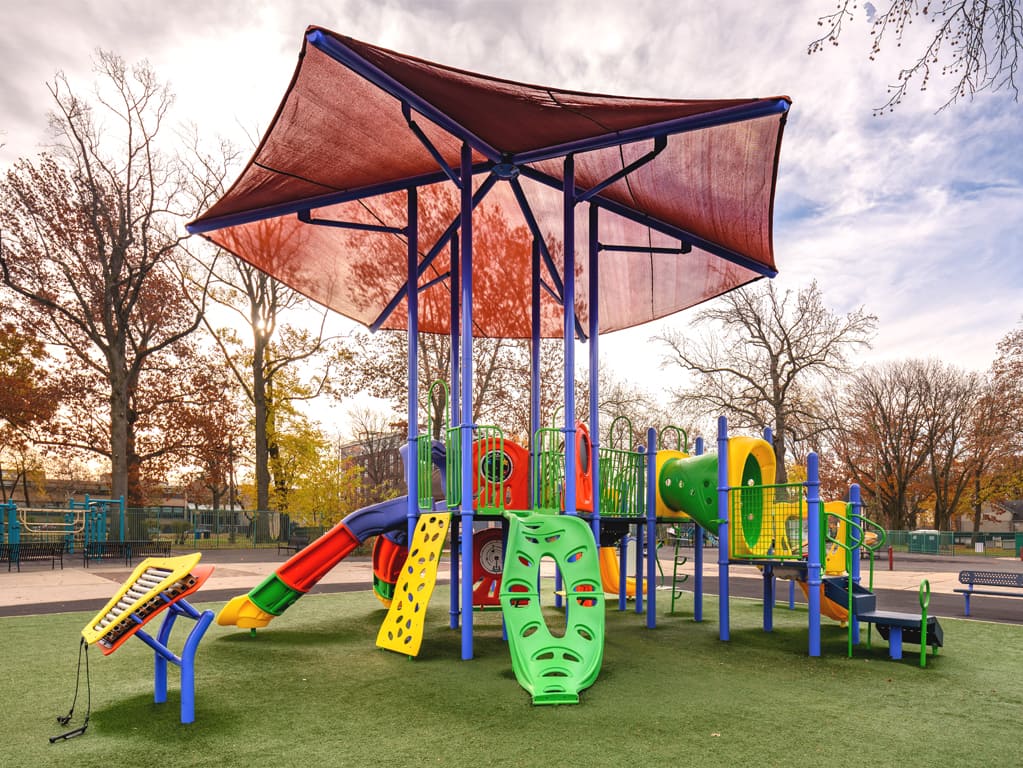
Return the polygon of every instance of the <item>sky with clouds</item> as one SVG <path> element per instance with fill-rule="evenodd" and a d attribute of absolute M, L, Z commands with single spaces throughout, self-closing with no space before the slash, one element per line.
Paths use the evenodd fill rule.
<path fill-rule="evenodd" d="M 938 113 L 947 84 L 936 78 L 925 93 L 914 89 L 893 114 L 873 117 L 912 46 L 890 46 L 871 62 L 866 11 L 847 24 L 841 45 L 808 57 L 807 44 L 819 34 L 817 17 L 834 9 L 834 1 L 662 0 L 407 0 L 304 2 L 300 0 L 34 0 L 0 6 L 0 170 L 19 157 L 36 155 L 46 142 L 46 115 L 51 106 L 46 84 L 61 69 L 82 90 L 92 83 L 91 59 L 96 48 L 112 50 L 130 62 L 146 58 L 177 95 L 175 118 L 244 145 L 268 124 L 293 72 L 305 27 L 312 23 L 375 44 L 453 66 L 526 82 L 621 95 L 690 98 L 788 95 L 794 100 L 783 143 L 776 200 L 774 239 L 781 289 L 795 289 L 817 279 L 827 302 L 840 313 L 862 305 L 879 317 L 879 333 L 865 361 L 934 356 L 966 368 L 985 370 L 993 358 L 997 341 L 1020 322 L 1023 281 L 1020 228 L 1023 205 L 1023 107 L 1004 94 L 986 94 Z M 659 325 L 608 335 L 601 349 L 620 372 L 656 368 L 662 349 L 646 342 Z M 690 310 L 667 322 L 684 328 L 694 313 Z M 916 35 L 927 34 L 928 23 L 917 20 Z"/>

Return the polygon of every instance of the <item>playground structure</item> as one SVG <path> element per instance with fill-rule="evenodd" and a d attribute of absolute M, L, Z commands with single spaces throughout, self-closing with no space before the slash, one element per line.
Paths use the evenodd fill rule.
<path fill-rule="evenodd" d="M 63 542 L 65 552 L 71 554 L 91 543 L 107 541 L 111 518 L 116 516 L 119 522 L 118 530 L 125 531 L 125 506 L 123 497 L 116 499 L 93 498 L 86 494 L 84 500 L 69 499 L 67 509 L 19 506 L 12 500 L 0 504 L 0 543 L 18 544 L 23 541 Z"/>
<path fill-rule="evenodd" d="M 682 439 L 670 450 L 648 429 L 645 442 L 602 445 L 597 380 L 600 335 L 678 312 L 755 280 L 775 276 L 771 224 L 779 147 L 790 102 L 787 97 L 697 101 L 622 98 L 514 83 L 427 62 L 311 26 L 289 89 L 256 154 L 228 192 L 188 227 L 305 295 L 372 329 L 404 329 L 408 332 L 407 497 L 358 510 L 281 566 L 271 577 L 224 608 L 217 621 L 255 630 L 279 616 L 364 539 L 375 534 L 374 589 L 390 610 L 377 640 L 410 656 L 422 640 L 424 597 L 434 589 L 445 531 L 451 530 L 451 628 L 461 630 L 461 658 L 473 658 L 473 611 L 496 594 L 505 618 L 513 670 L 535 703 L 570 703 L 598 677 L 604 638 L 604 593 L 598 544 L 635 524 L 646 556 L 631 578 L 636 610 L 654 627 L 657 519 L 692 519 L 720 537 L 721 638 L 728 640 L 728 566 L 734 560 L 763 565 L 766 591 L 774 588 L 775 566 L 804 564 L 810 610 L 810 655 L 820 655 L 821 558 L 825 547 L 814 477 L 803 490 L 773 487 L 773 451 L 765 441 L 719 436 L 717 459 L 689 454 Z M 473 335 L 531 340 L 530 445 L 517 445 L 497 428 L 473 422 Z M 418 334 L 451 334 L 449 424 L 440 446 L 420 427 Z M 564 423 L 555 429 L 540 426 L 539 348 L 543 337 L 561 337 L 564 351 Z M 555 605 L 567 611 L 565 636 L 554 638 L 544 622 L 538 585 L 544 561 L 556 565 Z M 575 389 L 576 341 L 588 344 L 590 406 L 584 423 L 576 422 Z M 500 585 L 495 577 L 494 533 L 478 548 L 476 524 L 502 524 L 504 549 Z M 695 548 L 697 620 L 702 620 L 702 545 Z M 443 463 L 444 500 L 433 499 L 431 472 Z M 629 585 L 625 567 L 619 569 L 619 608 L 625 610 Z"/>

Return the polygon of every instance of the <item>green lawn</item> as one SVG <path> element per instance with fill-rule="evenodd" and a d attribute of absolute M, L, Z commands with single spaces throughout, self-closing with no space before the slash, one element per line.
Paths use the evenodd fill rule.
<path fill-rule="evenodd" d="M 306 597 L 257 636 L 213 625 L 197 656 L 197 722 L 179 724 L 177 670 L 172 667 L 170 702 L 152 704 L 152 652 L 134 638 L 109 657 L 91 651 L 92 719 L 86 735 L 50 746 L 47 738 L 65 729 L 54 721 L 71 703 L 79 632 L 91 613 L 0 619 L 4 727 L 0 742 L 0 765 L 7 766 L 290 766 L 574 766 L 909 766 L 1014 766 L 1023 764 L 1023 743 L 1018 730 L 1023 710 L 1023 631 L 1022 627 L 942 619 L 947 647 L 920 670 L 915 646 L 907 646 L 907 659 L 892 663 L 882 639 L 853 659 L 845 658 L 845 632 L 830 622 L 825 626 L 823 659 L 806 657 L 806 612 L 778 609 L 774 633 L 761 632 L 758 603 L 733 599 L 732 641 L 718 642 L 715 602 L 707 599 L 703 624 L 691 621 L 691 596 L 683 597 L 677 615 L 661 615 L 657 630 L 646 630 L 636 614 L 609 611 L 604 665 L 599 679 L 576 706 L 534 708 L 515 680 L 501 636 L 499 613 L 477 614 L 476 660 L 459 661 L 460 635 L 447 628 L 446 593 L 440 589 L 429 614 L 423 651 L 416 661 L 374 648 L 374 640 L 385 612 L 369 592 Z M 83 692 L 75 721 L 84 713 Z M 192 625 L 179 619 L 177 633 Z"/>

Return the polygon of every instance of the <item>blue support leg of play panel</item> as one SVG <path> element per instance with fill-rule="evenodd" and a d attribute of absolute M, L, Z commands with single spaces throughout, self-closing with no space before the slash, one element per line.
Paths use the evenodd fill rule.
<path fill-rule="evenodd" d="M 898 660 L 902 658 L 902 627 L 898 626 L 891 626 L 889 630 L 889 655 L 891 659 Z"/>

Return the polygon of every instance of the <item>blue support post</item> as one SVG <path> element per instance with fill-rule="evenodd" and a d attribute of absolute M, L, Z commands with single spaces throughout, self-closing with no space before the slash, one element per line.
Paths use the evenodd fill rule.
<path fill-rule="evenodd" d="M 694 621 L 699 622 L 703 621 L 703 574 L 704 552 L 704 531 L 702 527 L 694 522 L 693 527 L 694 569 Z M 698 456 L 704 454 L 704 440 L 702 436 L 696 438 L 694 453 Z"/>
<path fill-rule="evenodd" d="M 460 509 L 462 526 L 461 549 L 462 578 L 461 583 L 461 648 L 463 661 L 473 658 L 473 607 L 472 603 L 473 575 L 473 483 L 472 448 L 473 436 L 472 415 L 473 365 L 472 346 L 472 263 L 473 228 L 472 217 L 472 151 L 468 143 L 463 143 L 461 153 L 461 264 L 461 359 L 462 365 L 461 394 L 462 398 L 460 439 L 462 460 L 461 473 L 462 492 Z"/>
<path fill-rule="evenodd" d="M 540 385 L 541 321 L 540 268 L 540 244 L 534 234 L 532 242 L 531 277 L 531 336 L 530 359 L 530 467 L 535 470 L 536 452 L 536 434 L 540 427 L 540 410 L 541 400 Z M 532 496 L 536 478 L 532 477 L 529 485 L 530 505 L 534 507 L 535 501 Z"/>
<path fill-rule="evenodd" d="M 655 583 L 657 550 L 656 545 L 656 495 L 657 491 L 656 452 L 656 430 L 649 428 L 647 434 L 647 449 L 646 520 L 647 580 L 647 619 L 646 626 L 651 629 L 656 627 L 656 601 L 655 597 L 656 587 Z M 639 587 L 637 583 L 637 596 L 639 593 Z"/>
<path fill-rule="evenodd" d="M 407 404 L 409 460 L 407 468 L 408 492 L 406 515 L 407 521 L 407 541 L 410 548 L 414 535 L 418 514 L 418 453 L 416 443 L 418 435 L 418 317 L 418 195 L 415 186 L 407 189 L 407 278 L 410 288 L 407 292 L 407 305 L 408 395 Z"/>
<path fill-rule="evenodd" d="M 811 452 L 807 458 L 807 531 L 808 551 L 807 574 L 809 625 L 809 656 L 818 658 L 821 654 L 821 546 L 819 482 L 819 461 L 816 453 Z"/>
<path fill-rule="evenodd" d="M 627 611 L 627 597 L 628 559 L 628 541 L 629 537 L 627 533 L 619 540 L 618 551 L 618 557 L 620 565 L 619 572 L 619 590 L 618 611 Z M 641 452 L 644 449 L 640 447 Z"/>
<path fill-rule="evenodd" d="M 564 160 L 563 216 L 563 236 L 564 252 L 563 257 L 564 291 L 563 295 L 564 413 L 564 514 L 576 515 L 575 448 L 575 404 L 574 381 L 575 357 L 574 343 L 575 333 L 575 232 L 574 157 L 568 154 Z M 562 576 L 559 569 L 555 575 L 556 606 L 561 607 Z"/>
<path fill-rule="evenodd" d="M 729 613 L 729 555 L 729 513 L 728 482 L 728 444 L 727 419 L 721 415 L 718 420 L 718 434 L 717 438 L 718 460 L 718 513 L 719 523 L 718 527 L 719 603 L 719 638 L 723 641 L 730 640 Z"/>
<path fill-rule="evenodd" d="M 450 243 L 450 333 L 450 376 L 451 380 L 450 409 L 451 423 L 445 426 L 449 428 L 461 423 L 460 415 L 459 362 L 459 304 L 460 282 L 459 240 L 458 233 L 453 233 Z M 458 521 L 450 526 L 451 538 L 450 569 L 451 573 L 449 590 L 450 594 L 449 623 L 452 630 L 459 626 L 460 567 L 459 548 L 460 535 Z M 461 483 L 461 477 L 447 477 L 448 491 L 453 483 Z M 442 436 L 446 446 L 447 433 Z"/>
<path fill-rule="evenodd" d="M 593 506 L 591 524 L 596 544 L 600 546 L 601 517 L 600 502 L 600 468 L 599 464 L 600 446 L 599 395 L 599 241 L 599 207 L 591 203 L 589 207 L 589 237 L 588 324 L 590 348 L 589 353 L 589 404 L 590 460 Z"/>
<path fill-rule="evenodd" d="M 773 632 L 773 609 L 775 600 L 776 582 L 773 569 L 773 564 L 769 563 L 763 567 L 763 628 L 765 632 Z M 768 443 L 773 445 L 773 433 L 770 427 L 766 427 L 763 431 L 763 439 Z M 762 481 L 766 484 L 773 484 L 774 477 L 768 481 L 765 477 Z"/>
<path fill-rule="evenodd" d="M 576 456 L 575 433 L 575 394 L 574 390 L 575 356 L 574 342 L 575 338 L 575 178 L 574 155 L 565 156 L 564 165 L 563 224 L 564 261 L 563 268 L 564 289 L 563 312 L 564 365 L 565 473 L 564 505 L 566 514 L 577 515 L 575 472 Z"/>
<path fill-rule="evenodd" d="M 854 526 L 853 533 L 857 538 L 856 545 L 851 552 L 851 574 L 853 582 L 857 585 L 861 583 L 861 564 L 860 549 L 863 535 L 862 506 L 860 486 L 856 484 L 851 484 L 849 492 L 849 499 L 851 510 L 850 519 Z M 857 645 L 860 641 L 860 623 L 854 611 L 850 618 L 852 636 Z"/>

